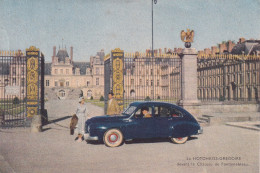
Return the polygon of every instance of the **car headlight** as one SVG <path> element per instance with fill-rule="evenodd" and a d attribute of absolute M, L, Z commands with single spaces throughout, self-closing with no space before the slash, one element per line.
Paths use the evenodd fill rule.
<path fill-rule="evenodd" d="M 87 130 L 90 134 L 90 126 L 89 127 L 88 125 Z"/>

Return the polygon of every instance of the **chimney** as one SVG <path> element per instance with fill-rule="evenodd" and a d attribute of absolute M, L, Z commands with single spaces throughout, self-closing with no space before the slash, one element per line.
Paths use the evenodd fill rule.
<path fill-rule="evenodd" d="M 162 49 L 160 47 L 159 52 L 160 56 L 162 53 Z"/>
<path fill-rule="evenodd" d="M 166 55 L 167 52 L 167 48 L 164 48 L 164 52 Z"/>
<path fill-rule="evenodd" d="M 56 54 L 56 46 L 54 46 L 53 49 L 53 55 L 55 58 Z"/>
<path fill-rule="evenodd" d="M 55 47 L 54 45 L 53 50 L 52 63 L 54 62 L 54 57 L 56 57 L 56 45 Z"/>
<path fill-rule="evenodd" d="M 72 48 L 71 46 L 70 51 L 71 63 L 73 60 L 73 46 Z"/>
<path fill-rule="evenodd" d="M 239 38 L 239 43 L 241 43 L 245 42 L 245 38 L 241 37 L 243 38 Z"/>

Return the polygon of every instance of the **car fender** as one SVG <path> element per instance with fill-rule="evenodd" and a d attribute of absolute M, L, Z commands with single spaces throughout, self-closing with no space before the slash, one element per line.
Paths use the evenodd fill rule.
<path fill-rule="evenodd" d="M 199 129 L 200 129 L 200 126 L 197 124 L 193 122 L 182 121 L 180 122 L 179 122 L 172 124 L 170 128 L 172 129 L 172 134 L 171 132 L 170 136 L 175 138 L 180 137 L 184 137 L 188 136 L 195 135 L 197 134 Z"/>

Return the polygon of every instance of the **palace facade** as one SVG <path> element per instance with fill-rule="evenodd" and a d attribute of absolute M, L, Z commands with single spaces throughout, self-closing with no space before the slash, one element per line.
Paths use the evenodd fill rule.
<path fill-rule="evenodd" d="M 57 98 L 62 99 L 76 98 L 82 95 L 89 99 L 92 97 L 95 99 L 99 99 L 102 96 L 104 96 L 104 50 L 98 51 L 96 56 L 90 56 L 90 62 L 82 62 L 73 60 L 73 47 L 70 48 L 70 56 L 66 49 L 59 49 L 56 54 L 56 46 L 54 46 L 53 50 L 52 63 L 45 63 L 45 87 L 46 93 L 44 97 L 53 99 Z"/>

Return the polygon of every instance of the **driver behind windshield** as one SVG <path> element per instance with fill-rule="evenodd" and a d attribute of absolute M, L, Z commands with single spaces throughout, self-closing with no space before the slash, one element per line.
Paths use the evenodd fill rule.
<path fill-rule="evenodd" d="M 151 118 L 152 116 L 149 112 L 149 108 L 147 107 L 143 107 L 141 110 L 141 111 L 144 116 L 142 117 L 147 118 Z"/>

